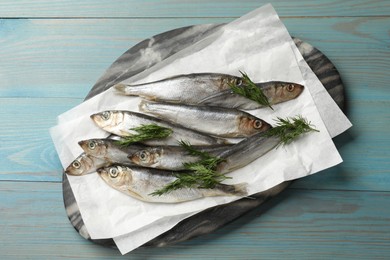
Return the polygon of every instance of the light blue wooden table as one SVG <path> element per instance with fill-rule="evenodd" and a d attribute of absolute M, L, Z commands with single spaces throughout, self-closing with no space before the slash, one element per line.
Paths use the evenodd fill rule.
<path fill-rule="evenodd" d="M 61 166 L 48 132 L 49 128 L 55 124 L 57 115 L 80 103 L 98 78 L 112 62 L 131 46 L 148 37 L 171 29 L 194 24 L 228 22 L 266 3 L 265 1 L 210 0 L 186 1 L 131 0 L 97 1 L 88 0 L 68 1 L 63 0 L 19 1 L 0 0 L 0 259 L 29 258 L 35 259 L 78 258 L 114 259 L 122 258 L 117 250 L 107 249 L 85 240 L 71 227 L 63 207 L 61 181 Z M 311 1 L 301 0 L 293 1 L 282 0 L 271 2 L 291 34 L 304 40 L 317 47 L 332 60 L 340 72 L 346 88 L 347 114 L 355 126 L 346 133 L 334 139 L 344 161 L 341 165 L 295 182 L 290 188 L 269 203 L 264 213 L 255 210 L 241 219 L 212 234 L 167 248 L 138 249 L 123 258 L 130 259 L 228 259 L 270 259 L 334 258 L 390 259 L 390 6 L 390 1 L 356 0 Z"/>

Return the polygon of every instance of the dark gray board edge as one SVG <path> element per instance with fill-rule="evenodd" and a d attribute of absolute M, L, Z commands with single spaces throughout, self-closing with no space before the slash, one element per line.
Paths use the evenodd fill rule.
<path fill-rule="evenodd" d="M 143 71 L 155 65 L 159 61 L 153 62 L 139 62 L 142 57 L 142 51 L 148 48 L 154 51 L 160 51 L 162 61 L 177 52 L 198 41 L 208 35 L 219 29 L 223 24 L 208 24 L 183 27 L 159 34 L 143 41 L 132 47 L 122 55 L 112 64 L 98 81 L 87 95 L 86 100 L 98 94 L 114 85 Z M 213 232 L 252 210 L 256 208 L 259 213 L 265 211 L 264 203 L 284 190 L 291 182 L 284 182 L 268 190 L 253 195 L 249 198 L 245 198 L 223 205 L 212 207 L 182 221 L 168 231 L 162 234 L 142 246 L 159 247 L 171 245 Z M 324 86 L 325 88 L 341 109 L 345 110 L 344 89 L 339 73 L 335 67 L 327 57 L 317 49 L 297 38 L 293 38 L 295 43 L 305 60 Z M 63 194 L 65 207 L 69 220 L 79 234 L 85 238 L 103 246 L 116 247 L 113 239 L 91 239 L 85 226 L 66 175 L 67 174 L 63 174 Z"/>

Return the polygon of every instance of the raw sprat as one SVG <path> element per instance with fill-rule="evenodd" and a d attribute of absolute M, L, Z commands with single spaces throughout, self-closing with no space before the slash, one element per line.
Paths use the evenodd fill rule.
<path fill-rule="evenodd" d="M 276 81 L 253 83 L 245 73 L 240 77 L 224 74 L 208 73 L 199 73 L 197 74 L 180 75 L 152 82 L 141 84 L 118 84 L 113 87 L 121 94 L 132 96 L 139 96 L 145 99 L 156 101 L 162 101 L 172 103 L 178 103 L 192 105 L 201 105 L 214 106 L 243 109 L 248 110 L 256 109 L 261 107 L 273 105 L 294 99 L 300 95 L 305 87 L 297 83 Z M 263 93 L 263 101 L 260 99 L 254 93 Z M 254 91 L 250 91 L 246 94 L 247 90 L 253 88 Z M 231 89 L 236 89 L 237 94 Z"/>
<path fill-rule="evenodd" d="M 153 117 L 140 113 L 129 111 L 110 110 L 94 114 L 91 117 L 98 127 L 108 132 L 122 137 L 126 137 L 139 134 L 141 134 L 134 130 L 143 125 L 151 126 L 149 125 L 155 125 L 166 128 L 171 129 L 172 133 L 167 138 L 161 139 L 151 139 L 142 142 L 149 145 L 177 145 L 178 140 L 185 140 L 190 142 L 195 145 L 209 145 L 226 143 L 225 139 L 210 136 L 206 134 L 175 124 Z"/>
<path fill-rule="evenodd" d="M 111 166 L 98 169 L 98 173 L 107 184 L 113 188 L 130 196 L 146 202 L 173 203 L 183 202 L 197 199 L 205 197 L 218 196 L 244 196 L 247 194 L 246 189 L 246 184 L 231 185 L 219 184 L 215 185 L 213 189 L 207 189 L 191 187 L 192 188 L 184 187 L 180 189 L 176 189 L 160 196 L 153 196 L 152 193 L 170 183 L 174 182 L 177 178 L 177 174 L 170 172 L 155 169 L 145 168 L 129 167 L 118 165 Z"/>
<path fill-rule="evenodd" d="M 230 138 L 247 137 L 257 133 L 266 131 L 271 127 L 267 122 L 248 113 L 237 109 L 229 108 L 206 106 L 199 106 L 178 104 L 160 103 L 142 101 L 139 106 L 139 107 L 142 112 L 149 113 L 176 124 L 182 125 L 201 132 L 215 136 Z"/>

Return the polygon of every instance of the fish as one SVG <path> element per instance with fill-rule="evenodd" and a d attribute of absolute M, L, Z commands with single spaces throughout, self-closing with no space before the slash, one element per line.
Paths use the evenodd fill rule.
<path fill-rule="evenodd" d="M 235 109 L 229 108 L 198 106 L 178 104 L 160 103 L 142 101 L 139 106 L 139 109 L 144 112 L 158 116 L 171 122 L 188 127 L 197 131 L 216 136 L 227 138 L 245 138 L 257 133 L 267 131 L 271 126 L 267 122 L 246 112 Z"/>
<path fill-rule="evenodd" d="M 277 81 L 271 81 L 273 82 L 258 83 L 254 84 L 259 87 L 267 98 L 270 105 L 273 105 L 288 101 L 296 98 L 304 91 L 304 86 L 296 83 L 283 82 Z M 198 102 L 199 105 L 215 106 L 233 108 L 241 109 L 246 110 L 252 110 L 260 108 L 265 106 L 255 101 L 249 99 L 245 97 L 235 93 L 230 89 L 228 89 L 209 96 Z"/>
<path fill-rule="evenodd" d="M 78 142 L 78 143 L 85 153 L 94 157 L 100 158 L 106 161 L 113 163 L 123 163 L 132 164 L 128 156 L 133 154 L 145 148 L 145 145 L 137 144 L 132 144 L 128 146 L 123 146 L 118 143 L 119 140 L 105 139 L 89 139 L 87 140 L 82 140 Z"/>
<path fill-rule="evenodd" d="M 216 172 L 223 174 L 228 173 L 243 167 L 254 161 L 260 157 L 264 155 L 279 145 L 281 141 L 279 137 L 273 136 L 268 136 L 266 131 L 265 133 L 260 133 L 247 138 L 236 144 L 227 149 L 218 155 L 219 158 L 224 159 L 216 166 Z"/>
<path fill-rule="evenodd" d="M 254 101 L 240 95 L 233 93 L 231 89 L 231 85 L 244 86 L 241 77 L 224 74 L 212 73 L 200 73 L 196 74 L 190 74 L 180 75 L 156 81 L 140 84 L 124 84 L 120 83 L 113 86 L 118 92 L 124 95 L 135 96 L 139 96 L 145 99 L 156 101 L 160 101 L 172 103 L 179 103 L 193 105 L 198 105 L 217 106 L 250 110 L 262 107 L 262 105 Z M 255 83 L 263 92 L 268 99 L 271 105 L 287 101 L 298 97 L 304 89 L 304 86 L 296 83 L 276 81 Z"/>
<path fill-rule="evenodd" d="M 142 84 L 136 84 L 132 85 L 128 84 L 122 84 L 120 83 L 113 86 L 119 92 L 125 95 L 138 96 L 148 99 L 158 101 L 163 101 L 179 103 L 195 104 L 199 101 L 211 95 L 230 88 L 229 84 L 235 84 L 241 80 L 239 77 L 224 74 L 210 73 L 201 73 L 197 74 L 191 74 L 179 75 L 156 81 Z"/>
<path fill-rule="evenodd" d="M 86 153 L 82 153 L 65 169 L 65 173 L 69 175 L 78 176 L 86 175 L 86 174 L 94 172 L 99 168 L 105 166 L 109 165 L 108 164 L 105 160 L 88 155 Z"/>
<path fill-rule="evenodd" d="M 185 163 L 193 163 L 199 161 L 200 157 L 195 155 L 191 155 L 185 148 L 178 146 L 157 146 L 153 147 L 147 147 L 133 154 L 128 156 L 129 160 L 134 164 L 139 166 L 160 169 L 177 171 L 186 170 Z M 221 153 L 232 146 L 230 145 L 220 145 L 216 146 L 204 146 L 200 147 L 194 146 L 193 148 L 199 151 L 208 153 L 211 155 L 215 155 Z"/>
<path fill-rule="evenodd" d="M 225 139 L 211 136 L 194 130 L 153 117 L 136 112 L 126 111 L 111 110 L 90 115 L 95 124 L 106 131 L 123 137 L 129 136 L 137 133 L 130 129 L 144 125 L 153 124 L 174 130 L 173 132 L 169 137 L 162 139 L 156 139 L 142 142 L 149 145 L 179 145 L 178 141 L 184 141 L 189 142 L 194 145 L 209 145 L 229 143 L 229 141 Z"/>
<path fill-rule="evenodd" d="M 199 199 L 204 197 L 223 196 L 247 196 L 247 183 L 242 183 L 234 185 L 218 184 L 213 189 L 191 188 L 184 188 L 176 190 L 157 196 L 150 195 L 155 191 L 160 189 L 177 179 L 173 173 L 169 171 L 164 171 L 155 169 L 145 168 L 129 167 L 121 165 L 112 165 L 112 166 L 100 168 L 97 171 L 101 178 L 111 187 L 121 192 L 139 200 L 147 202 L 160 203 L 177 203 Z"/>

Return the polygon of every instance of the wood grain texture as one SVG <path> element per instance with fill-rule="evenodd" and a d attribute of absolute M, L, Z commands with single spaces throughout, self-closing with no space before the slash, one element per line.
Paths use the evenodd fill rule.
<path fill-rule="evenodd" d="M 315 191 L 296 189 L 288 189 L 277 198 L 269 202 L 265 212 L 254 211 L 228 226 L 212 234 L 166 248 L 140 248 L 129 254 L 125 259 L 196 259 L 203 258 L 246 259 L 279 259 L 326 258 L 338 257 L 360 259 L 375 259 L 388 254 L 390 249 L 390 207 L 382 207 L 389 199 L 390 193 L 382 192 Z M 0 183 L 0 205 L 2 220 L 0 224 L 0 255 L 5 259 L 29 258 L 34 259 L 80 258 L 113 259 L 121 257 L 118 251 L 92 244 L 79 236 L 68 223 L 62 204 L 61 187 L 60 183 L 18 182 L 4 182 Z"/>
<path fill-rule="evenodd" d="M 230 22 L 232 18 L 219 18 L 217 19 L 165 19 L 161 20 L 149 19 L 93 19 L 89 20 L 79 19 L 75 20 L 63 19 L 56 20 L 6 19 L 0 20 L 0 76 L 0 97 L 73 97 L 83 98 L 97 80 L 111 63 L 130 47 L 143 40 L 156 34 L 176 28 L 194 24 Z M 282 19 L 291 34 L 306 41 L 324 52 L 337 67 L 341 74 L 347 90 L 354 89 L 348 93 L 348 98 L 357 99 L 378 98 L 387 101 L 390 97 L 389 91 L 383 91 L 387 84 L 387 72 L 390 68 L 389 34 L 390 18 L 385 18 L 324 18 L 320 19 L 310 18 L 288 18 Z"/>
<path fill-rule="evenodd" d="M 56 116 L 62 113 L 83 101 L 79 99 L 64 99 L 24 98 L 0 98 L 0 119 L 2 123 L 0 125 L 0 144 L 0 180 L 17 180 L 40 181 L 61 181 L 62 168 L 53 144 L 49 134 L 49 128 L 56 124 Z"/>
<path fill-rule="evenodd" d="M 2 80 L 0 82 L 0 120 L 7 123 L 1 125 L 3 145 L 0 149 L 0 180 L 23 180 L 60 181 L 61 168 L 47 130 L 55 124 L 55 118 L 61 113 L 81 102 L 92 86 L 105 69 L 119 56 L 131 46 L 148 37 L 176 27 L 209 22 L 227 22 L 232 19 L 166 19 L 162 20 L 144 19 L 131 20 L 125 19 L 108 20 L 104 19 L 80 20 L 2 20 L 0 50 Z M 390 158 L 390 139 L 385 137 L 390 126 L 389 113 L 390 92 L 386 90 L 390 67 L 387 31 L 390 23 L 390 18 L 324 18 L 320 19 L 306 18 L 285 18 L 284 21 L 291 34 L 299 37 L 316 46 L 326 54 L 339 69 L 345 84 L 348 103 L 348 115 L 355 126 L 347 134 L 337 138 L 336 143 L 345 162 L 339 166 L 316 175 L 295 182 L 296 187 L 326 189 L 373 190 L 390 190 L 390 177 L 388 173 Z M 17 121 L 9 116 L 18 111 Z M 31 121 L 33 132 L 25 127 Z M 20 133 L 24 133 L 29 139 L 20 139 Z"/>
<path fill-rule="evenodd" d="M 270 2 L 274 7 L 280 16 L 373 16 L 388 15 L 390 12 L 390 6 L 387 0 L 358 0 L 354 1 L 334 0 L 330 1 L 312 0 L 289 1 L 287 0 L 262 1 L 248 0 L 244 2 L 232 0 L 208 0 L 188 1 L 168 0 L 164 1 L 152 0 L 141 1 L 133 0 L 127 1 L 121 0 L 105 1 L 83 0 L 79 1 L 73 0 L 69 1 L 65 0 L 44 0 L 34 1 L 22 0 L 18 1 L 6 0 L 0 1 L 0 17 L 71 17 L 170 17 L 235 17 L 240 16 L 252 10 Z"/>
<path fill-rule="evenodd" d="M 0 259 L 51 259 L 64 258 L 123 259 L 117 250 L 107 249 L 85 240 L 71 227 L 63 207 L 61 184 L 61 167 L 47 130 L 56 123 L 56 116 L 81 102 L 95 82 L 109 65 L 126 50 L 143 39 L 168 30 L 194 24 L 228 22 L 262 5 L 268 1 L 201 0 L 197 1 L 119 0 L 108 1 L 22 0 L 18 1 L 0 0 L 0 19 L 0 36 Z M 295 181 L 292 187 L 270 202 L 265 212 L 256 211 L 212 234 L 168 248 L 140 248 L 129 254 L 125 259 L 307 259 L 320 258 L 387 259 L 390 254 L 390 204 L 390 135 L 390 94 L 388 90 L 390 65 L 390 2 L 386 0 L 327 1 L 319 0 L 302 0 L 296 1 L 280 0 L 271 2 L 291 34 L 304 40 L 321 50 L 338 68 L 346 85 L 347 113 L 354 125 L 347 133 L 334 139 L 344 160 L 343 164 L 318 174 Z"/>

